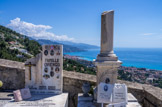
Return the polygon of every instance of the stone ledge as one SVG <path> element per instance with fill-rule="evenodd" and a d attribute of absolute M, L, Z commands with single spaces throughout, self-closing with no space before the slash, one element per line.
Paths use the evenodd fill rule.
<path fill-rule="evenodd" d="M 25 68 L 24 63 L 15 61 L 8 60 L 4 59 L 0 59 L 0 66 L 5 67 L 11 68 L 24 69 L 25 71 Z"/>
<path fill-rule="evenodd" d="M 64 69 L 63 76 L 65 77 L 75 79 L 87 81 L 92 82 L 96 82 L 96 76 L 94 75 L 85 74 L 71 71 L 65 71 Z"/>

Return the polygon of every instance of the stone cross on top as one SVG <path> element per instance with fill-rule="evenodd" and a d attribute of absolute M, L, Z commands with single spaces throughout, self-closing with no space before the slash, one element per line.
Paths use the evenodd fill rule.
<path fill-rule="evenodd" d="M 31 80 L 31 76 L 32 72 L 31 74 L 31 68 L 32 66 L 36 66 L 36 64 L 33 64 L 30 62 L 27 64 L 24 65 L 29 67 L 29 80 Z"/>

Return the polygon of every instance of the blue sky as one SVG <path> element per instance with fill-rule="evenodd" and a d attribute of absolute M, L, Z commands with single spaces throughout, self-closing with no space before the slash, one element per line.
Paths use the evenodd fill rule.
<path fill-rule="evenodd" d="M 100 46 L 101 18 L 101 12 L 109 10 L 115 10 L 114 31 L 114 47 L 128 47 L 132 48 L 136 47 L 145 48 L 162 48 L 162 1 L 158 0 L 0 0 L 0 24 L 11 28 L 19 32 L 38 39 L 41 38 L 48 38 L 46 39 L 56 38 L 56 40 L 66 40 L 70 41 L 86 43 Z"/>

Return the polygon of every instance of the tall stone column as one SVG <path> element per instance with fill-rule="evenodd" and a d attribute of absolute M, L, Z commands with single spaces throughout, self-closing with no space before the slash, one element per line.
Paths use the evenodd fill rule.
<path fill-rule="evenodd" d="M 100 55 L 99 53 L 95 62 L 95 64 L 97 67 L 97 85 L 101 82 L 106 82 L 112 84 L 114 84 L 116 82 L 117 78 L 118 67 L 122 64 L 121 63 L 118 59 L 116 55 L 114 54 L 113 47 L 113 37 L 114 21 L 114 11 L 105 11 L 107 12 L 103 12 L 101 16 L 101 46 Z"/>
<path fill-rule="evenodd" d="M 117 56 L 114 54 L 113 49 L 113 39 L 114 23 L 114 11 L 106 11 L 102 13 L 101 18 L 101 48 L 99 56 L 98 54 L 97 60 L 101 60 L 101 61 L 105 60 L 106 61 L 108 60 L 113 61 L 117 61 Z"/>

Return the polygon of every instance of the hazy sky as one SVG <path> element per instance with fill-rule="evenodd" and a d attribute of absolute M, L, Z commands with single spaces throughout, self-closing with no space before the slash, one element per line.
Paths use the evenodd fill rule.
<path fill-rule="evenodd" d="M 97 45 L 100 45 L 101 19 L 101 12 L 109 10 L 115 10 L 114 31 L 114 43 L 115 47 L 146 47 L 150 48 L 155 47 L 157 48 L 162 47 L 162 0 L 0 0 L 0 24 L 11 28 L 23 34 L 36 38 L 41 38 L 53 40 L 62 40 L 80 42 Z"/>

